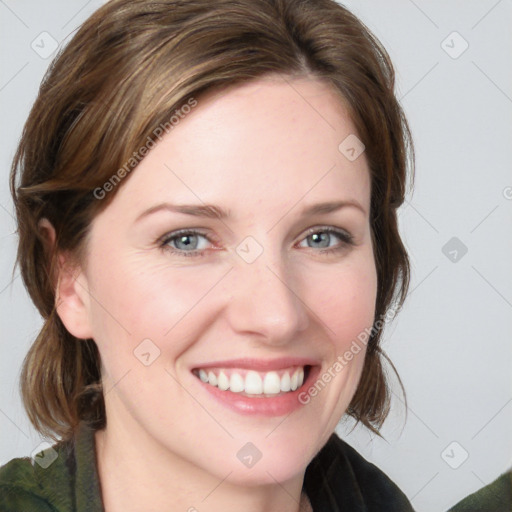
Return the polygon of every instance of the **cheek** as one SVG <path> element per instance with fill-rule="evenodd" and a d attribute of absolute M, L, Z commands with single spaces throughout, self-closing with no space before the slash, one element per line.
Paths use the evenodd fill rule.
<path fill-rule="evenodd" d="M 372 253 L 363 253 L 359 253 L 336 272 L 331 270 L 316 274 L 315 282 L 318 286 L 314 288 L 316 295 L 310 294 L 310 302 L 316 304 L 314 310 L 323 326 L 325 337 L 324 365 L 319 374 L 306 390 L 300 395 L 299 400 L 307 406 L 304 410 L 323 427 L 323 433 L 326 437 L 332 432 L 345 412 L 356 390 L 364 364 L 366 349 L 366 344 L 360 341 L 366 333 L 370 331 L 374 321 L 377 286 L 376 270 Z"/>
<path fill-rule="evenodd" d="M 334 277 L 330 275 L 325 275 L 321 283 L 322 293 L 312 300 L 319 306 L 314 308 L 323 321 L 327 332 L 337 353 L 344 351 L 359 334 L 372 326 L 374 321 L 377 289 L 377 282 L 376 269 L 372 258 L 366 257 L 344 268 Z"/>
<path fill-rule="evenodd" d="M 95 277 L 92 282 L 91 295 L 95 298 L 91 302 L 91 319 L 96 342 L 108 351 L 112 344 L 117 344 L 116 359 L 122 358 L 121 341 L 124 345 L 124 351 L 129 355 L 146 338 L 153 340 L 160 350 L 169 350 L 168 341 L 173 340 L 172 351 L 177 354 L 186 348 L 187 336 L 183 332 L 190 318 L 197 318 L 197 312 L 201 310 L 201 301 L 222 275 L 222 269 L 217 272 L 208 271 L 206 266 L 171 268 L 168 263 L 147 265 L 148 256 L 138 255 L 129 258 L 117 259 L 118 263 L 114 265 L 115 255 L 106 253 L 98 257 L 96 266 L 91 273 Z M 175 332 L 181 333 L 177 340 Z"/>

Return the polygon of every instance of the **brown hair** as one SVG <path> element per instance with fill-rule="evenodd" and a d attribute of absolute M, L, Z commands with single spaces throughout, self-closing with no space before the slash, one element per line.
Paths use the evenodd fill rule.
<path fill-rule="evenodd" d="M 11 186 L 18 222 L 19 243 L 17 257 L 25 286 L 45 322 L 24 361 L 21 378 L 22 396 L 29 418 L 38 431 L 53 438 L 70 438 L 81 420 L 96 428 L 102 428 L 106 421 L 101 383 L 100 356 L 94 341 L 74 338 L 65 328 L 56 312 L 55 270 L 58 253 L 67 252 L 83 262 L 91 220 L 110 203 L 122 183 L 100 200 L 97 193 L 108 181 L 130 172 L 138 162 L 132 157 L 138 149 L 159 137 L 158 127 L 167 126 L 172 115 L 190 100 L 204 93 L 272 74 L 319 77 L 331 84 L 347 104 L 359 137 L 366 146 L 365 153 L 371 173 L 371 224 L 378 280 L 375 321 L 384 317 L 390 306 L 401 307 L 409 282 L 409 261 L 398 232 L 396 210 L 404 200 L 407 170 L 415 164 L 412 141 L 406 118 L 394 94 L 394 71 L 387 52 L 362 22 L 333 0 L 163 0 L 155 3 L 144 0 L 112 0 L 91 15 L 51 64 L 29 116 L 12 165 Z M 383 322 L 372 330 L 360 382 L 347 413 L 377 433 L 389 410 L 390 394 L 382 364 L 383 353 L 379 346 Z M 56 229 L 56 240 L 51 252 L 45 250 L 45 241 L 37 222 L 46 217 Z"/>

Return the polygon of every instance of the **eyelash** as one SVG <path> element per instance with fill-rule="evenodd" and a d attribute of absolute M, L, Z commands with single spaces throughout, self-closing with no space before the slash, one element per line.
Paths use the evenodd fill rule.
<path fill-rule="evenodd" d="M 183 229 L 166 234 L 158 240 L 160 248 L 164 251 L 181 256 L 190 257 L 202 257 L 206 255 L 204 250 L 185 251 L 172 248 L 167 244 L 181 236 L 188 235 L 199 235 L 205 237 L 211 244 L 213 242 L 208 235 L 200 230 L 190 229 Z M 304 237 L 301 241 L 316 233 L 322 233 L 333 234 L 339 237 L 341 241 L 341 245 L 326 249 L 322 249 L 315 251 L 324 254 L 332 254 L 340 251 L 346 248 L 346 246 L 353 246 L 354 244 L 353 236 L 349 233 L 343 230 L 329 227 L 314 227 L 307 231 Z"/>

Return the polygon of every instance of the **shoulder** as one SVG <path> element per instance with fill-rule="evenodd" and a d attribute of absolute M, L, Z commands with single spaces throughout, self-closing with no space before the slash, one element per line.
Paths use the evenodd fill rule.
<path fill-rule="evenodd" d="M 0 511 L 5 512 L 17 512 L 23 510 L 34 512 L 59 512 L 70 509 L 63 508 L 69 504 L 69 479 L 68 470 L 69 444 L 60 443 L 48 448 L 36 455 L 34 459 L 26 457 L 16 458 L 0 467 Z"/>
<path fill-rule="evenodd" d="M 504 473 L 491 483 L 465 498 L 449 510 L 449 512 L 474 512 L 482 510 L 493 511 L 508 511 L 512 510 L 512 469 Z"/>
<path fill-rule="evenodd" d="M 399 487 L 381 470 L 375 465 L 368 461 L 351 446 L 342 440 L 338 436 L 334 436 L 333 442 L 339 450 L 345 454 L 349 460 L 359 487 L 365 497 L 366 501 L 375 507 L 382 506 L 379 510 L 387 510 L 384 506 L 394 504 L 394 507 L 389 507 L 389 510 L 404 511 L 413 510 L 409 501 Z"/>
<path fill-rule="evenodd" d="M 376 466 L 368 461 L 346 442 L 333 433 L 326 444 L 308 467 L 306 473 L 305 485 L 308 495 L 313 494 L 316 499 L 319 509 L 332 510 L 341 509 L 386 512 L 406 512 L 413 511 L 412 506 L 406 496 L 394 482 L 382 471 Z"/>

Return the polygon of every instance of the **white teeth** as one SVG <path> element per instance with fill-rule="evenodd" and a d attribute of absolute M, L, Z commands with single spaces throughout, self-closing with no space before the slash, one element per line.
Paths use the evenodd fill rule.
<path fill-rule="evenodd" d="M 292 391 L 294 391 L 297 389 L 298 385 L 298 371 L 295 371 L 292 376 L 291 378 L 291 382 L 290 386 Z"/>
<path fill-rule="evenodd" d="M 257 372 L 253 371 L 249 371 L 246 376 L 245 381 L 245 392 L 248 394 L 262 394 L 263 390 L 263 385 L 262 380 L 260 376 Z"/>
<path fill-rule="evenodd" d="M 298 371 L 298 383 L 297 387 L 299 388 L 303 384 L 304 380 L 304 369 L 302 368 L 301 367 Z"/>
<path fill-rule="evenodd" d="M 280 380 L 279 375 L 275 372 L 269 372 L 264 376 L 263 387 L 263 394 L 276 394 L 281 391 L 280 386 Z"/>
<path fill-rule="evenodd" d="M 211 371 L 209 372 L 208 373 L 208 381 L 211 385 L 216 386 L 217 386 L 218 382 L 216 375 Z"/>
<path fill-rule="evenodd" d="M 292 391 L 294 391 L 300 387 L 303 383 L 304 379 L 304 370 L 305 369 L 301 368 L 296 370 L 293 374 L 291 378 L 290 387 Z"/>
<path fill-rule="evenodd" d="M 229 388 L 229 380 L 225 374 L 225 373 L 221 371 L 219 374 L 218 380 L 218 384 L 219 389 L 224 390 L 230 389 Z"/>
<path fill-rule="evenodd" d="M 285 372 L 281 379 L 280 386 L 281 391 L 286 392 L 290 391 L 291 389 L 291 381 L 289 372 Z"/>
<path fill-rule="evenodd" d="M 245 388 L 244 381 L 242 377 L 237 373 L 234 373 L 231 375 L 229 387 L 230 391 L 235 392 L 243 392 Z"/>
<path fill-rule="evenodd" d="M 291 371 L 283 371 L 280 377 L 277 371 L 264 372 L 259 373 L 251 370 L 246 373 L 245 378 L 237 371 L 230 371 L 226 372 L 222 370 L 218 371 L 199 369 L 197 376 L 203 382 L 215 386 L 224 391 L 229 390 L 235 393 L 239 393 L 244 392 L 249 395 L 276 395 L 282 392 L 284 393 L 297 390 L 304 383 L 304 368 L 300 367 L 295 369 L 290 377 Z"/>

